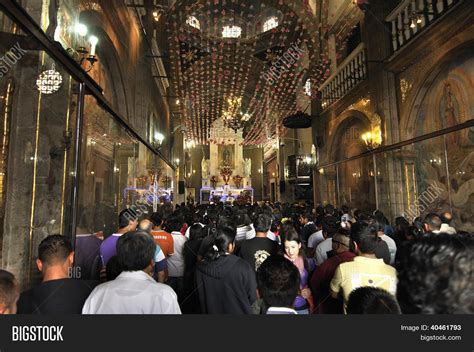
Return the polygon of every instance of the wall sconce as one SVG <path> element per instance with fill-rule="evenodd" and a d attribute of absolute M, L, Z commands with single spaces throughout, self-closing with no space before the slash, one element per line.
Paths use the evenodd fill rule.
<path fill-rule="evenodd" d="M 89 64 L 89 66 L 84 68 L 85 71 L 88 72 L 92 69 L 94 65 L 98 60 L 96 56 L 96 47 L 99 41 L 97 37 L 92 34 L 88 39 L 90 46 L 90 54 L 85 46 L 80 46 L 76 49 L 68 48 L 66 50 L 73 59 L 74 59 L 81 67 L 86 60 Z M 88 32 L 88 28 L 83 24 L 79 23 L 75 25 L 74 31 L 81 37 L 85 37 Z"/>
<path fill-rule="evenodd" d="M 372 150 L 379 147 L 381 145 L 382 141 L 381 131 L 379 127 L 375 128 L 371 131 L 364 133 L 361 137 L 365 144 L 367 148 L 367 149 Z"/>
<path fill-rule="evenodd" d="M 177 157 L 175 160 L 176 165 L 179 165 L 180 161 L 179 157 L 178 159 Z"/>
<path fill-rule="evenodd" d="M 165 138 L 163 134 L 159 132 L 155 132 L 154 136 L 154 140 L 152 143 L 155 149 L 160 149 L 162 146 L 164 139 Z"/>

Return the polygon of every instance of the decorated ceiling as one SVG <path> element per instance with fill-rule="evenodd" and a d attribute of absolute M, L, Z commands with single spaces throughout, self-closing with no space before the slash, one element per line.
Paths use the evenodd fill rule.
<path fill-rule="evenodd" d="M 315 18 L 305 1 L 270 0 L 208 0 L 204 1 L 177 1 L 167 12 L 165 27 L 167 37 L 174 94 L 178 95 L 186 129 L 186 139 L 199 144 L 216 143 L 220 144 L 239 143 L 246 145 L 264 143 L 282 133 L 282 118 L 308 107 L 309 99 L 296 99 L 309 88 L 308 79 L 312 87 L 316 87 L 329 76 L 329 60 L 321 55 L 317 42 L 317 31 Z"/>

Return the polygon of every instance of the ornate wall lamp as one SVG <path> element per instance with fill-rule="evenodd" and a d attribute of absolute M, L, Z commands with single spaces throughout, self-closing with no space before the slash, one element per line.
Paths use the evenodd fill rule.
<path fill-rule="evenodd" d="M 99 41 L 97 37 L 93 35 L 88 37 L 88 42 L 90 46 L 90 53 L 84 45 L 79 46 L 77 49 L 70 48 L 66 49 L 72 58 L 81 66 L 87 61 L 89 65 L 83 69 L 88 72 L 92 69 L 94 65 L 98 60 L 96 56 L 96 47 Z M 85 38 L 89 29 L 83 24 L 77 23 L 74 30 L 80 37 Z"/>

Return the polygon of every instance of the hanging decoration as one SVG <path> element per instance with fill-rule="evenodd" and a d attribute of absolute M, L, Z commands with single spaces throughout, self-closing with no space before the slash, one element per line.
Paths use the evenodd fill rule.
<path fill-rule="evenodd" d="M 55 68 L 55 64 L 53 62 L 51 69 L 45 71 L 40 74 L 36 82 L 36 85 L 39 91 L 43 94 L 52 94 L 58 91 L 62 84 L 63 79 L 61 75 Z"/>
<path fill-rule="evenodd" d="M 303 107 L 297 106 L 296 96 L 300 94 L 303 80 L 309 77 L 315 90 L 329 75 L 327 58 L 319 56 L 318 28 L 310 7 L 301 2 L 285 0 L 258 0 L 250 2 L 246 0 L 204 0 L 191 3 L 183 0 L 178 0 L 170 8 L 165 29 L 168 35 L 169 55 L 173 71 L 173 89 L 182 101 L 181 108 L 186 130 L 186 139 L 195 141 L 199 144 L 215 143 L 220 144 L 238 143 L 244 145 L 263 143 L 268 138 L 274 138 L 283 133 L 282 118 L 294 114 Z M 222 31 L 225 26 L 242 28 L 239 37 L 223 38 Z M 278 17 L 278 24 L 264 33 L 263 23 L 273 17 Z M 275 72 L 275 65 L 284 65 L 288 69 L 278 71 L 272 80 L 268 80 L 268 72 Z M 195 23 L 199 23 L 199 27 L 190 24 L 190 15 Z M 312 63 L 310 68 L 306 67 L 308 62 Z"/>

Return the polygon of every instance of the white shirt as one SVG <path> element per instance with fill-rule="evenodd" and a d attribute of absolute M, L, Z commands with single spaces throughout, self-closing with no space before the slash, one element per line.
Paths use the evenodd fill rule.
<path fill-rule="evenodd" d="M 243 241 L 255 237 L 255 231 L 252 225 L 248 225 L 250 226 L 243 226 L 237 227 L 237 230 L 235 240 L 237 242 Z"/>
<path fill-rule="evenodd" d="M 315 248 L 317 247 L 319 243 L 323 242 L 325 240 L 323 235 L 323 231 L 321 230 L 319 230 L 311 235 L 308 239 L 308 243 L 307 246 L 309 248 Z"/>
<path fill-rule="evenodd" d="M 294 309 L 286 307 L 269 307 L 266 313 L 267 314 L 274 315 L 276 315 L 295 314 L 293 315 L 298 314 Z"/>
<path fill-rule="evenodd" d="M 380 236 L 381 239 L 386 242 L 389 250 L 390 256 L 390 265 L 393 265 L 395 261 L 395 259 L 397 248 L 395 241 L 390 237 L 384 234 L 383 236 Z"/>
<path fill-rule="evenodd" d="M 267 238 L 268 238 L 274 241 L 278 242 L 278 240 L 275 234 L 276 233 L 271 232 L 273 231 L 268 231 L 267 234 Z"/>
<path fill-rule="evenodd" d="M 327 260 L 327 252 L 331 251 L 332 249 L 332 238 L 330 237 L 319 243 L 320 244 L 316 247 L 315 254 L 315 258 L 317 265 L 321 265 L 323 262 Z"/>
<path fill-rule="evenodd" d="M 451 227 L 450 225 L 446 223 L 442 223 L 440 228 L 440 232 L 443 233 L 452 234 L 456 234 L 456 232 L 455 228 Z"/>
<path fill-rule="evenodd" d="M 167 258 L 168 270 L 168 277 L 180 277 L 184 276 L 185 265 L 183 253 L 184 245 L 187 240 L 188 239 L 179 232 L 172 232 L 171 234 L 173 238 L 174 244 L 174 253 L 171 257 Z"/>
<path fill-rule="evenodd" d="M 181 314 L 176 295 L 172 288 L 167 285 L 156 282 L 151 276 L 142 271 L 124 271 L 116 279 L 97 286 L 88 297 L 82 309 L 82 314 Z"/>

